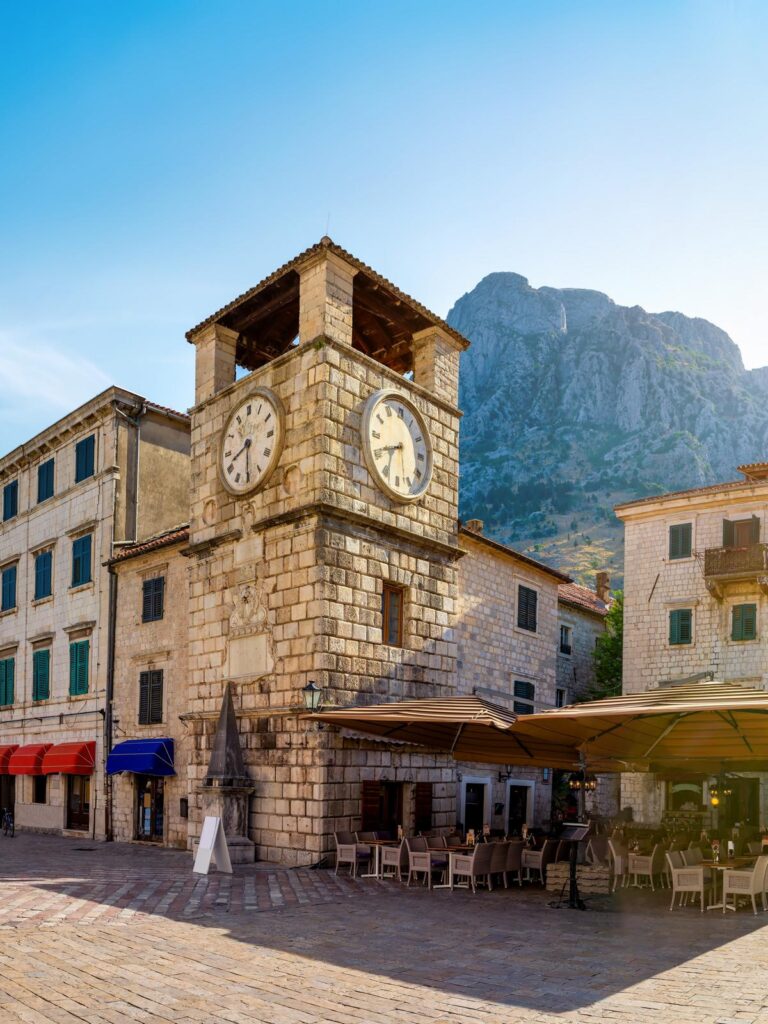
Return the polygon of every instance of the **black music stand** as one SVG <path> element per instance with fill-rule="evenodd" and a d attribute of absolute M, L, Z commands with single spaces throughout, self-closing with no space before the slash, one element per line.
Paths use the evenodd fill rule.
<path fill-rule="evenodd" d="M 587 837 L 590 827 L 589 823 L 564 824 L 559 840 L 570 842 L 569 863 L 569 879 L 563 886 L 559 900 L 551 902 L 550 906 L 557 909 L 564 908 L 586 910 L 587 906 L 580 897 L 577 880 L 577 869 L 578 843 Z M 569 895 L 566 902 L 564 894 L 566 885 L 569 885 Z"/>

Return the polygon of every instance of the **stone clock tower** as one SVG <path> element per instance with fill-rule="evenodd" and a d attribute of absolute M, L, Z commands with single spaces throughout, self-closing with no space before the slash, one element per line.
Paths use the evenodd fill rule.
<path fill-rule="evenodd" d="M 447 325 L 329 239 L 324 239 L 190 331 L 187 338 L 196 346 L 196 403 L 192 413 L 192 488 L 190 542 L 190 729 L 194 738 L 190 794 L 202 783 L 225 687 L 230 682 L 247 772 L 253 783 L 247 829 L 261 859 L 311 864 L 333 847 L 333 831 L 361 827 L 362 784 L 377 778 L 401 785 L 402 817 L 407 821 L 418 785 L 431 784 L 434 825 L 453 824 L 453 772 L 445 759 L 324 729 L 301 718 L 302 688 L 312 679 L 323 691 L 324 702 L 340 705 L 435 696 L 456 692 L 456 656 L 453 629 L 457 595 L 458 395 L 459 353 L 468 343 Z M 199 834 L 201 800 L 191 800 L 190 832 Z"/>

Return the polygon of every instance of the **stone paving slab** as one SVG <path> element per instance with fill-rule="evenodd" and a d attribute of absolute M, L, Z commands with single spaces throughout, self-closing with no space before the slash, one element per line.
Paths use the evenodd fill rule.
<path fill-rule="evenodd" d="M 549 909 L 550 896 L 535 888 L 476 894 L 403 888 L 396 883 L 336 878 L 330 872 L 260 866 L 238 868 L 234 876 L 192 877 L 189 855 L 113 844 L 85 854 L 65 839 L 21 835 L 0 845 L 0 1012 L 4 1022 L 231 1024 L 316 1024 L 475 1024 L 660 1024 L 768 1024 L 768 915 L 701 913 L 692 908 L 669 914 L 666 894 L 631 891 L 586 913 Z"/>

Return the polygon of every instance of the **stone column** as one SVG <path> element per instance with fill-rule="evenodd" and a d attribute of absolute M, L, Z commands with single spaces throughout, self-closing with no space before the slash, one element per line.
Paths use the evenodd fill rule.
<path fill-rule="evenodd" d="M 234 382 L 236 373 L 236 348 L 238 333 L 218 324 L 213 324 L 204 329 L 193 339 L 196 347 L 195 392 L 195 403 L 200 404 Z"/>
<path fill-rule="evenodd" d="M 460 346 L 452 336 L 437 326 L 432 326 L 413 335 L 413 348 L 414 382 L 422 386 L 440 398 L 454 406 L 458 405 L 458 390 Z"/>
<path fill-rule="evenodd" d="M 323 336 L 352 346 L 353 279 L 357 271 L 334 253 L 329 251 L 322 251 L 315 260 L 300 268 L 299 343 L 305 344 Z"/>

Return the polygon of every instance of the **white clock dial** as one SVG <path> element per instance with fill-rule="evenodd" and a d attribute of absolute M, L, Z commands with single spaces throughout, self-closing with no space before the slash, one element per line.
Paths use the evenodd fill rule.
<path fill-rule="evenodd" d="M 221 436 L 219 459 L 219 473 L 226 488 L 234 494 L 245 494 L 264 484 L 274 469 L 279 459 L 284 439 L 284 416 L 282 406 L 276 395 L 266 389 L 254 389 L 235 408 L 229 416 Z"/>
<path fill-rule="evenodd" d="M 394 500 L 401 502 L 412 502 L 421 498 L 430 483 L 433 465 L 431 440 L 428 429 L 420 413 L 402 393 L 392 390 L 375 392 L 368 400 L 364 409 L 362 427 L 363 448 L 368 468 L 377 485 Z"/>

